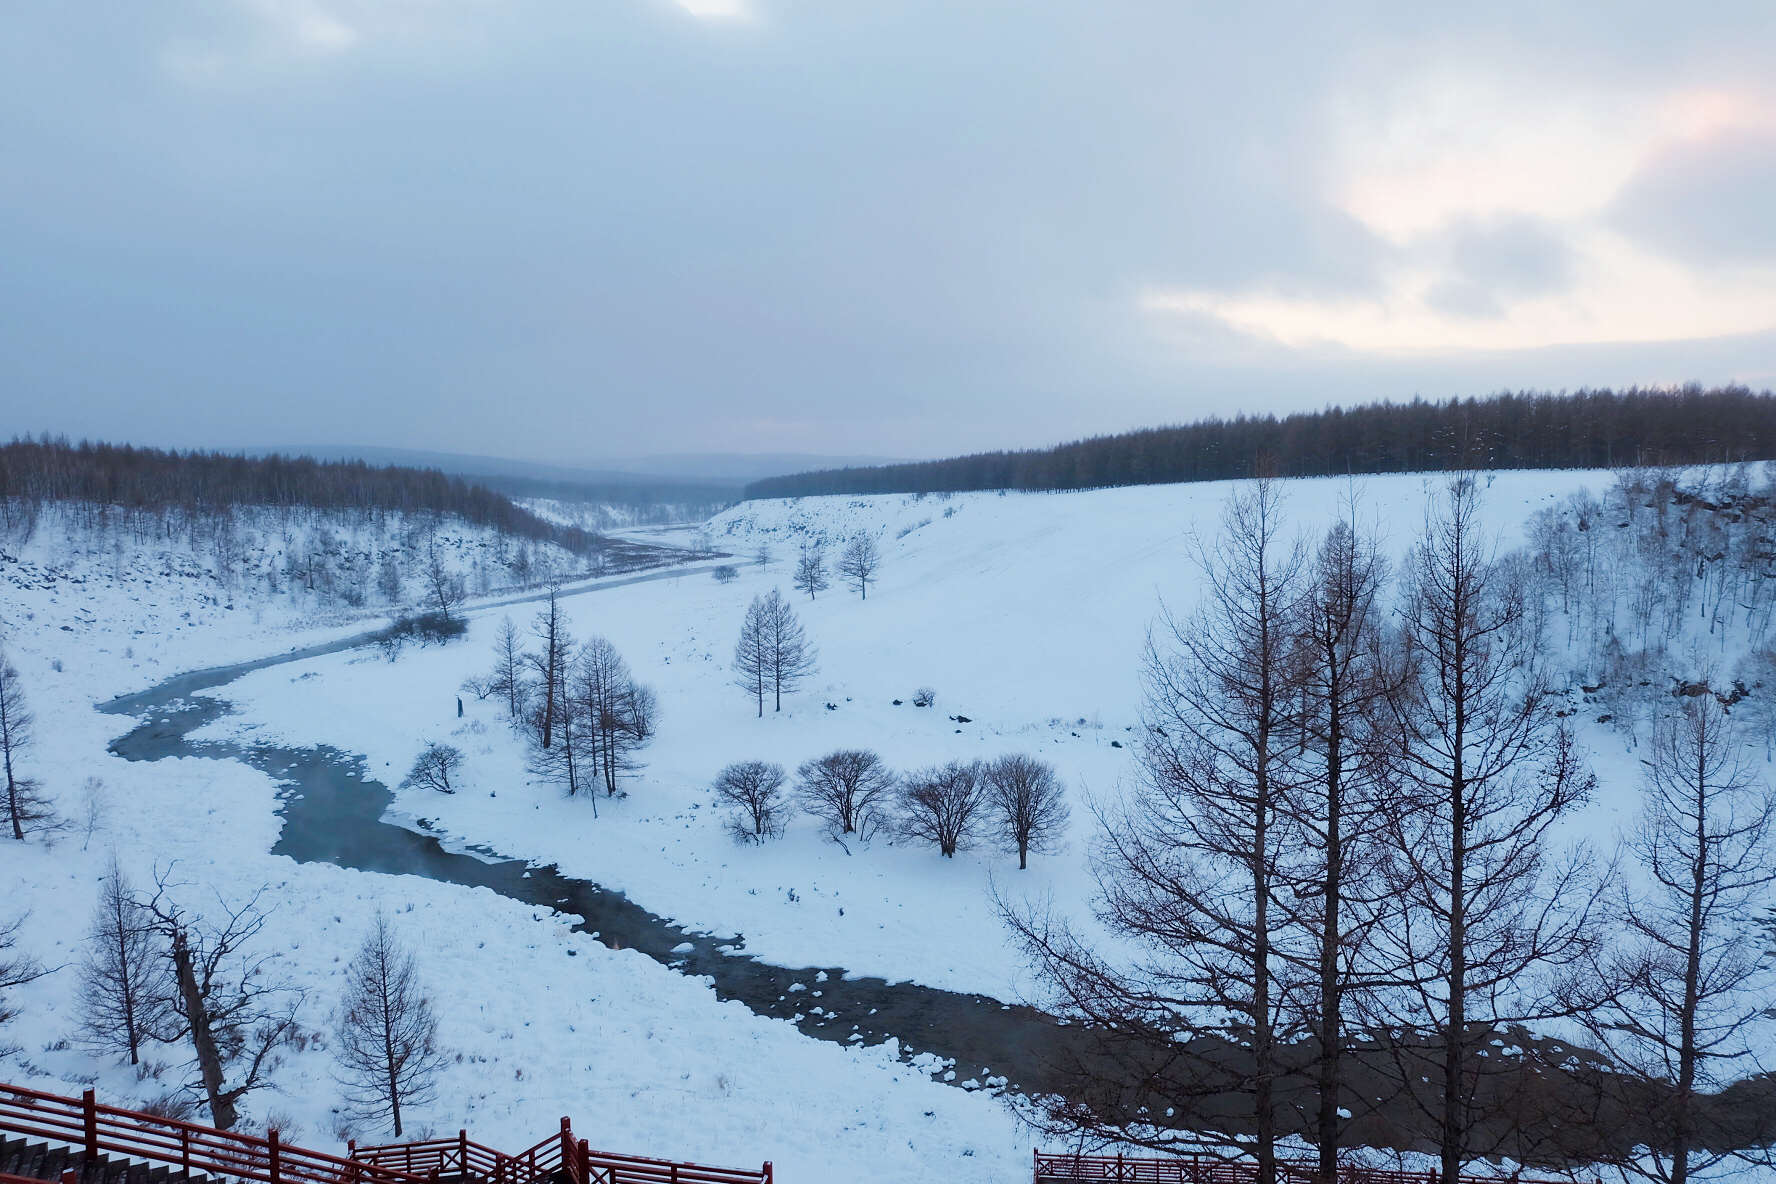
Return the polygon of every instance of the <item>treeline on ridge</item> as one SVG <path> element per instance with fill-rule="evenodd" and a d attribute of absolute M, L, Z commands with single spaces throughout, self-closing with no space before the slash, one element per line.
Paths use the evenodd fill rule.
<path fill-rule="evenodd" d="M 45 435 L 39 439 L 17 438 L 0 447 L 0 504 L 9 519 L 44 503 L 67 502 L 157 514 L 177 510 L 189 515 L 222 514 L 238 506 L 304 507 L 327 510 L 451 514 L 468 523 L 490 527 L 510 535 L 555 543 L 578 555 L 598 549 L 598 536 L 576 527 L 560 527 L 543 520 L 484 485 L 430 469 L 372 466 L 361 461 L 322 461 L 273 455 L 253 458 L 216 452 L 166 450 L 83 441 L 78 444 Z"/>
<path fill-rule="evenodd" d="M 1284 416 L 1241 416 L 1090 438 L 1045 449 L 980 454 L 927 462 L 814 472 L 761 479 L 746 486 L 747 500 L 837 494 L 917 493 L 1007 489 L 1042 491 L 1237 479 L 1258 475 L 1313 476 L 1477 469 L 1557 469 L 1699 464 L 1776 458 L 1776 396 L 1740 386 L 1708 389 L 1691 387 L 1584 390 L 1572 394 L 1504 393 L 1481 399 L 1378 403 Z"/>

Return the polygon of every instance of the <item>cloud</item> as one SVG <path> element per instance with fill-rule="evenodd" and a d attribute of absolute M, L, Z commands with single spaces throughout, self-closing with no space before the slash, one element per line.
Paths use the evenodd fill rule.
<path fill-rule="evenodd" d="M 1760 210 L 1776 8 L 1747 2 L 1641 8 L 1613 18 L 1528 0 L 1458 10 L 1367 0 L 1339 8 L 1280 0 L 1214 10 L 1149 0 L 1091 6 L 939 0 L 172 0 L 104 9 L 60 0 L 13 0 L 0 25 L 0 385 L 31 394 L 17 426 L 181 444 L 341 438 L 451 450 L 580 457 L 732 448 L 919 455 L 1023 444 L 1231 410 L 1601 381 L 1754 379 L 1772 371 L 1770 226 Z"/>
<path fill-rule="evenodd" d="M 1675 341 L 1776 329 L 1776 234 L 1764 212 L 1776 194 L 1776 121 L 1765 122 L 1771 105 L 1753 91 L 1636 91 L 1554 82 L 1445 62 L 1376 91 L 1359 89 L 1335 96 L 1333 147 L 1321 194 L 1376 236 L 1374 291 L 1303 295 L 1276 281 L 1236 290 L 1157 285 L 1144 293 L 1143 307 L 1203 317 L 1290 348 L 1327 347 L 1382 353 L 1532 349 L 1558 345 Z"/>
<path fill-rule="evenodd" d="M 755 15 L 746 0 L 671 0 L 675 5 L 694 16 L 707 19 L 724 20 L 746 19 Z"/>

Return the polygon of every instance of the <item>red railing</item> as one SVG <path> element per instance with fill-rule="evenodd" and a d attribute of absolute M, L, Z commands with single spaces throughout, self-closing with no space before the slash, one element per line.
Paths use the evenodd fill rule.
<path fill-rule="evenodd" d="M 236 1178 L 274 1184 L 426 1184 L 426 1177 L 283 1144 L 274 1130 L 265 1137 L 237 1133 L 97 1103 L 91 1089 L 78 1099 L 0 1084 L 0 1131 L 70 1145 L 83 1151 L 88 1162 L 106 1153 L 178 1167 L 183 1172 Z"/>
<path fill-rule="evenodd" d="M 82 1150 L 89 1162 L 106 1153 L 175 1167 L 184 1172 L 272 1184 L 436 1184 L 440 1177 L 459 1177 L 464 1184 L 773 1184 L 773 1167 L 768 1161 L 759 1170 L 727 1169 L 592 1151 L 585 1140 L 575 1140 L 568 1118 L 562 1118 L 560 1131 L 515 1156 L 470 1141 L 464 1131 L 455 1138 L 361 1148 L 351 1145 L 345 1158 L 284 1144 L 275 1130 L 261 1138 L 97 1103 L 92 1089 L 78 1099 L 0 1084 L 0 1133 L 38 1138 Z M 0 1184 L 40 1184 L 44 1182 L 5 1177 Z"/>
<path fill-rule="evenodd" d="M 350 1149 L 353 1160 L 436 1177 L 464 1176 L 481 1184 L 548 1184 L 562 1178 L 569 1184 L 773 1184 L 773 1165 L 767 1161 L 760 1170 L 732 1169 L 591 1151 L 587 1141 L 575 1139 L 569 1119 L 563 1117 L 560 1132 L 513 1157 L 469 1140 L 465 1131 L 450 1139 Z"/>
<path fill-rule="evenodd" d="M 1255 1184 L 1258 1166 L 1250 1161 L 1230 1161 L 1207 1156 L 1184 1156 L 1160 1159 L 1034 1153 L 1036 1184 L 1052 1181 L 1101 1181 L 1131 1184 Z M 1411 1172 L 1343 1165 L 1339 1170 L 1339 1184 L 1438 1184 L 1442 1176 L 1437 1171 Z M 1284 1161 L 1277 1164 L 1277 1184 L 1317 1184 L 1318 1165 L 1298 1161 Z M 1527 1180 L 1514 1176 L 1460 1176 L 1461 1184 L 1552 1184 Z"/>

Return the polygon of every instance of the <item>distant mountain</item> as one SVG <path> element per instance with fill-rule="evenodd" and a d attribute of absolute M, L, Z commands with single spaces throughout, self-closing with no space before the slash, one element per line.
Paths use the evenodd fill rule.
<path fill-rule="evenodd" d="M 310 456 L 317 460 L 362 460 L 369 464 L 432 468 L 459 475 L 517 477 L 559 484 L 601 486 L 642 484 L 656 486 L 670 482 L 731 488 L 737 492 L 747 481 L 788 474 L 899 463 L 893 458 L 873 456 L 828 456 L 805 454 L 679 454 L 595 460 L 586 468 L 551 465 L 502 458 L 430 452 L 389 447 L 303 444 L 254 447 L 244 450 L 250 455 Z"/>
<path fill-rule="evenodd" d="M 560 484 L 604 486 L 609 485 L 659 484 L 659 474 L 640 470 L 598 469 L 557 466 L 510 459 L 373 446 L 319 445 L 302 444 L 254 447 L 243 450 L 249 455 L 309 456 L 317 460 L 359 460 L 378 466 L 394 465 L 436 469 L 448 473 L 469 476 L 509 476 Z M 697 484 L 718 484 L 737 488 L 744 483 L 743 477 L 716 482 L 698 479 Z"/>
<path fill-rule="evenodd" d="M 879 456 L 830 456 L 794 453 L 772 454 L 673 454 L 623 459 L 599 459 L 592 463 L 611 470 L 714 483 L 731 481 L 744 482 L 761 478 L 821 470 L 869 467 L 907 462 Z"/>

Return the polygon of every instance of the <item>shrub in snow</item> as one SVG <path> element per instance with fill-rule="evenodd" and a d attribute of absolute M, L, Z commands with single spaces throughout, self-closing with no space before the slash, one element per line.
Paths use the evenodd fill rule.
<path fill-rule="evenodd" d="M 919 707 L 929 707 L 934 705 L 937 693 L 932 687 L 922 687 L 915 691 L 913 699 L 913 705 Z"/>
<path fill-rule="evenodd" d="M 896 778 L 876 754 L 867 750 L 840 750 L 799 766 L 796 796 L 803 809 L 822 821 L 835 836 L 852 835 L 867 839 L 876 828 L 896 786 Z"/>
<path fill-rule="evenodd" d="M 981 761 L 952 763 L 910 774 L 901 786 L 899 830 L 905 837 L 936 844 L 944 856 L 953 858 L 957 850 L 967 845 L 972 836 L 980 810 L 987 798 L 985 768 Z"/>
<path fill-rule="evenodd" d="M 467 632 L 467 622 L 461 618 L 451 618 L 441 613 L 432 612 L 411 616 L 402 616 L 375 635 L 378 646 L 390 661 L 395 660 L 405 642 L 412 641 L 422 646 L 434 642 L 442 644 Z"/>
<path fill-rule="evenodd" d="M 730 583 L 738 578 L 737 570 L 731 565 L 722 565 L 713 569 L 713 578 L 720 583 Z"/>
<path fill-rule="evenodd" d="M 429 788 L 448 794 L 456 792 L 450 779 L 460 773 L 464 755 L 455 746 L 433 743 L 428 743 L 426 748 L 416 759 L 407 778 L 402 783 L 402 788 L 413 787 Z"/>
<path fill-rule="evenodd" d="M 745 761 L 728 765 L 717 775 L 712 787 L 719 798 L 740 809 L 729 821 L 729 831 L 739 843 L 759 843 L 782 834 L 785 827 L 783 815 L 783 788 L 786 776 L 782 766 L 760 761 Z"/>

